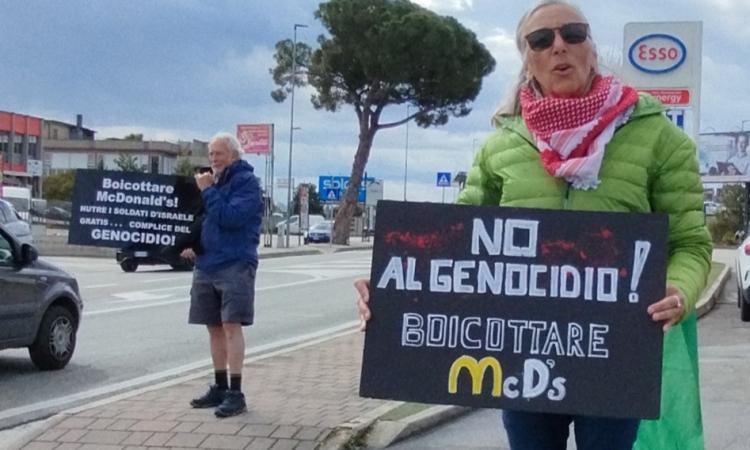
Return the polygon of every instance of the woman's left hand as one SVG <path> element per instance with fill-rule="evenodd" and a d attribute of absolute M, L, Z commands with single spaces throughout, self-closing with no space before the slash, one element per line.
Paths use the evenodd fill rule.
<path fill-rule="evenodd" d="M 685 311 L 685 302 L 683 294 L 674 286 L 668 285 L 666 291 L 666 296 L 657 302 L 649 306 L 647 310 L 654 322 L 663 322 L 663 331 L 666 333 L 674 324 L 678 323 Z"/>

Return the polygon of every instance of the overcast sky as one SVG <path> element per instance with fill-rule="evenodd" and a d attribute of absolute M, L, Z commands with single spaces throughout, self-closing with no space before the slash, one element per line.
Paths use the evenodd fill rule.
<path fill-rule="evenodd" d="M 74 123 L 76 114 L 84 114 L 84 125 L 97 131 L 97 138 L 121 137 L 129 133 L 143 133 L 146 139 L 161 140 L 194 139 L 208 140 L 216 131 L 233 131 L 237 123 L 274 123 L 276 127 L 276 176 L 287 177 L 290 103 L 276 104 L 269 94 L 275 87 L 267 70 L 273 65 L 273 49 L 276 41 L 291 37 L 294 23 L 307 24 L 310 28 L 298 30 L 298 40 L 312 45 L 323 30 L 313 14 L 319 2 L 304 0 L 65 0 L 0 0 L 4 31 L 0 46 L 0 109 Z M 612 63 L 622 55 L 623 27 L 628 21 L 702 21 L 704 38 L 701 130 L 738 132 L 744 119 L 750 119 L 750 0 L 652 0 L 604 1 L 577 1 L 586 14 L 600 55 Z M 419 4 L 445 15 L 452 15 L 476 34 L 497 60 L 496 69 L 485 81 L 470 115 L 437 128 L 419 129 L 413 123 L 408 129 L 408 200 L 441 201 L 441 190 L 435 186 L 436 173 L 468 170 L 473 152 L 492 131 L 488 121 L 521 64 L 512 40 L 517 21 L 531 3 L 525 0 L 417 0 Z M 298 90 L 295 106 L 295 135 L 293 151 L 293 178 L 317 183 L 318 175 L 349 175 L 357 142 L 356 116 L 348 106 L 336 113 L 315 110 L 310 103 L 310 91 Z M 368 167 L 368 175 L 384 179 L 385 198 L 403 199 L 406 127 L 383 130 L 376 135 Z M 392 107 L 385 112 L 386 120 L 404 116 L 406 107 Z M 257 173 L 263 176 L 263 158 L 252 157 Z M 453 201 L 454 189 L 446 190 L 446 200 Z"/>

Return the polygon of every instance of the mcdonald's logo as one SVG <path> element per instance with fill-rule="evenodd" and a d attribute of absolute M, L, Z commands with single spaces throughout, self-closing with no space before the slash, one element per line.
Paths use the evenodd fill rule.
<path fill-rule="evenodd" d="M 450 369 L 448 380 L 448 392 L 451 394 L 456 394 L 458 389 L 458 377 L 462 369 L 467 369 L 472 380 L 472 395 L 480 395 L 482 391 L 482 384 L 486 370 L 489 368 L 493 371 L 492 382 L 492 397 L 500 397 L 502 393 L 502 369 L 498 360 L 492 357 L 485 357 L 478 361 L 474 358 L 467 355 L 463 355 L 454 361 Z"/>

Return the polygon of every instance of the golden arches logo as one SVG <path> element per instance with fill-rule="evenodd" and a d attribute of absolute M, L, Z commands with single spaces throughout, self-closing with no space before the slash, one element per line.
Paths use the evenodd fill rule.
<path fill-rule="evenodd" d="M 450 369 L 448 380 L 448 392 L 452 394 L 456 394 L 458 389 L 458 377 L 462 369 L 467 369 L 472 380 L 472 395 L 480 395 L 482 391 L 482 384 L 486 370 L 489 368 L 493 371 L 492 382 L 493 384 L 491 396 L 496 397 L 500 397 L 502 393 L 502 369 L 498 360 L 492 357 L 485 357 L 478 361 L 474 358 L 467 355 L 463 355 L 454 361 Z"/>

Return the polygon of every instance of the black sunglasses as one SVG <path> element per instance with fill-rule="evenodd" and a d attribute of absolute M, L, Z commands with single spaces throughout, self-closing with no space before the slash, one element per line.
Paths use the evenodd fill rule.
<path fill-rule="evenodd" d="M 534 31 L 526 35 L 525 38 L 530 48 L 534 51 L 541 51 L 549 48 L 553 45 L 555 38 L 555 31 L 558 30 L 563 41 L 569 44 L 579 44 L 585 41 L 588 36 L 588 24 L 584 23 L 569 23 L 557 28 L 542 28 Z"/>

